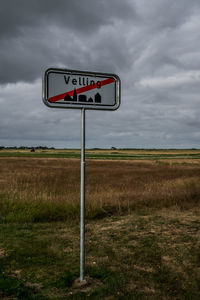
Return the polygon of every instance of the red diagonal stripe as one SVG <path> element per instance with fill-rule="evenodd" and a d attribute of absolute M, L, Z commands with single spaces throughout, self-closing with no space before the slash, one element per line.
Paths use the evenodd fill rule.
<path fill-rule="evenodd" d="M 61 94 L 54 96 L 48 99 L 48 101 L 53 103 L 54 102 L 64 99 L 64 97 L 68 94 L 69 96 L 73 96 L 74 90 L 71 90 L 71 91 Z M 97 83 L 95 83 L 95 84 L 91 86 L 91 85 L 86 86 L 76 89 L 76 94 L 78 94 L 94 89 L 98 88 Z M 113 78 L 109 78 L 107 79 L 106 79 L 102 81 L 101 82 L 101 87 L 108 84 L 113 83 L 115 80 Z"/>

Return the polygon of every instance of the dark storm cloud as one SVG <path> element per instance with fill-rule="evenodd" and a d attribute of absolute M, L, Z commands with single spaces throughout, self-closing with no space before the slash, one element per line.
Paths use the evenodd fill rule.
<path fill-rule="evenodd" d="M 96 1 L 92 0 L 79 1 L 77 0 L 60 0 L 56 1 L 52 0 L 41 0 L 43 1 L 36 0 L 32 1 L 20 0 L 1 0 L 1 6 L 0 31 L 1 35 L 8 37 L 7 36 L 19 33 L 25 27 L 30 27 L 40 25 L 56 24 L 77 30 L 85 33 L 86 34 L 95 30 L 103 24 L 112 24 L 114 19 L 123 19 L 132 18 L 134 15 L 133 7 L 126 1 L 114 0 L 109 1 L 103 0 Z"/>
<path fill-rule="evenodd" d="M 41 1 L 32 1 L 18 0 L 14 1 L 8 0 L 3 0 L 1 4 L 0 15 L 0 42 L 1 46 L 0 53 L 0 64 L 3 71 L 0 75 L 0 83 L 23 81 L 31 81 L 40 76 L 42 69 L 47 66 L 52 65 L 63 65 L 80 66 L 90 64 L 96 66 L 96 54 L 92 64 L 93 56 L 92 51 L 98 52 L 103 49 L 101 43 L 91 50 L 90 45 L 95 37 L 98 39 L 99 32 L 102 27 L 111 26 L 117 21 L 131 19 L 135 18 L 135 12 L 132 5 L 125 1 L 116 0 L 108 1 L 104 0 L 96 1 L 91 0 L 81 1 L 74 0 L 70 1 L 58 0 L 60 1 L 49 1 L 45 0 Z M 105 57 L 108 60 L 113 54 Z M 119 53 L 116 58 L 123 55 Z"/>

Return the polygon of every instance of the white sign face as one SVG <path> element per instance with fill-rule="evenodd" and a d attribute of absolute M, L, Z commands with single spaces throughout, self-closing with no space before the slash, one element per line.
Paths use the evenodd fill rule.
<path fill-rule="evenodd" d="M 111 74 L 77 71 L 73 70 L 57 69 L 52 68 L 45 71 L 43 75 L 43 100 L 46 105 L 50 107 L 57 108 L 78 108 L 106 110 L 116 110 L 120 105 L 120 80 L 117 75 Z"/>

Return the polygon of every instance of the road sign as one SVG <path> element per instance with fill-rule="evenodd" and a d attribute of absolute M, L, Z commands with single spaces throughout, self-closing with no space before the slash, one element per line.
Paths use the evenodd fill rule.
<path fill-rule="evenodd" d="M 120 80 L 117 75 L 111 74 L 70 70 L 49 68 L 43 73 L 43 101 L 47 106 L 55 108 L 77 108 L 81 109 L 82 121 L 81 155 L 81 169 L 80 218 L 80 281 L 83 281 L 84 277 L 85 253 L 85 175 L 85 109 L 108 110 L 116 110 L 120 105 Z"/>
<path fill-rule="evenodd" d="M 43 100 L 46 105 L 50 107 L 57 108 L 79 108 L 102 110 L 116 110 L 120 105 L 120 80 L 118 76 L 114 74 L 110 74 L 93 72 L 75 71 L 77 70 L 58 69 L 50 68 L 45 71 L 43 75 Z"/>

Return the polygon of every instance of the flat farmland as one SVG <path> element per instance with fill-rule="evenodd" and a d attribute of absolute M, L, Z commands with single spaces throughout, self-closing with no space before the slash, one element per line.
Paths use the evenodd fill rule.
<path fill-rule="evenodd" d="M 79 275 L 79 221 L 80 199 L 80 160 L 69 156 L 70 151 L 79 156 L 80 151 L 49 150 L 32 153 L 28 151 L 5 151 L 1 150 L 0 167 L 0 294 L 1 299 L 166 299 L 200 299 L 200 211 L 200 162 L 198 150 L 126 150 L 99 150 L 87 151 L 86 173 L 86 276 L 90 276 L 88 287 L 84 289 L 78 288 L 72 284 Z M 109 155 L 119 155 L 119 159 L 110 157 Z M 134 158 L 125 157 L 126 153 Z M 91 154 L 99 157 L 90 157 Z"/>
<path fill-rule="evenodd" d="M 200 150 L 195 149 L 185 150 L 168 150 L 162 149 L 158 150 L 154 149 L 150 150 L 125 149 L 87 149 L 86 152 L 86 158 L 92 159 L 96 159 L 125 160 L 144 160 L 177 159 L 200 159 Z M 46 158 L 50 157 L 59 158 L 80 158 L 80 149 L 48 149 L 44 150 L 40 149 L 36 149 L 36 152 L 30 152 L 30 150 L 24 149 L 26 150 L 15 149 L 17 150 L 11 149 L 0 149 L 0 157 L 41 157 Z"/>

